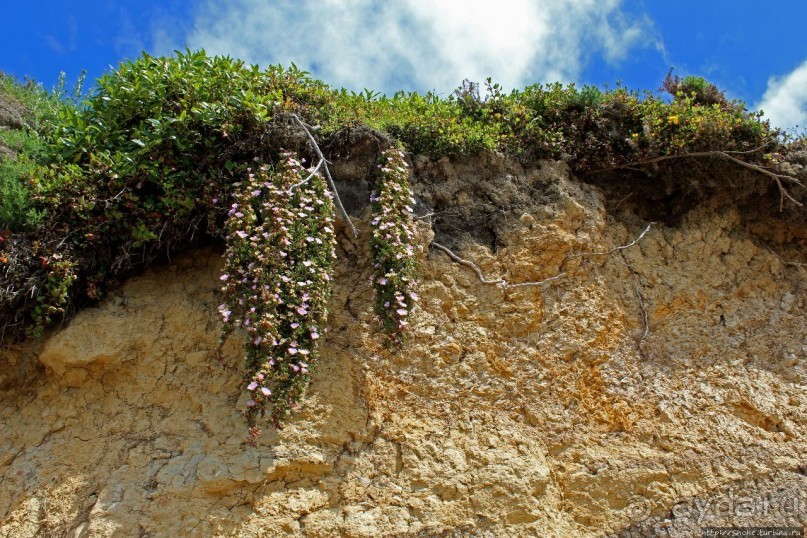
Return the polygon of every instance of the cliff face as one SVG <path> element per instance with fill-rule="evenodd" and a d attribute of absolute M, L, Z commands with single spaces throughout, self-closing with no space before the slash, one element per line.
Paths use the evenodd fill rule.
<path fill-rule="evenodd" d="M 708 197 L 673 223 L 648 225 L 623 201 L 570 177 L 562 165 L 548 164 L 529 170 L 491 154 L 460 163 L 416 161 L 416 194 L 438 219 L 433 232 L 426 217 L 420 221 L 421 300 L 406 348 L 391 354 L 381 346 L 373 310 L 366 236 L 355 240 L 340 233 L 337 274 L 322 358 L 301 408 L 283 431 L 265 431 L 255 449 L 244 445 L 241 345 L 238 334 L 229 339 L 217 359 L 220 252 L 201 250 L 133 279 L 98 307 L 85 311 L 43 343 L 3 351 L 0 412 L 0 533 L 4 536 L 513 536 L 692 535 L 705 525 L 804 525 L 807 520 L 807 377 L 807 272 L 787 256 L 804 252 L 806 231 L 781 218 Z M 460 256 L 475 261 L 486 275 L 517 283 L 561 276 L 541 286 L 503 288 L 481 283 L 473 271 L 428 246 L 435 234 Z"/>

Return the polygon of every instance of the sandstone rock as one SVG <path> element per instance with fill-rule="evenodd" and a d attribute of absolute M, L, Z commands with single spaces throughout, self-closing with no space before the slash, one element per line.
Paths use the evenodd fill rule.
<path fill-rule="evenodd" d="M 770 222 L 760 215 L 753 224 L 733 206 L 703 203 L 675 226 L 655 225 L 637 245 L 608 255 L 596 254 L 633 241 L 647 224 L 631 214 L 606 215 L 604 193 L 575 181 L 555 165 L 531 171 L 489 155 L 464 163 L 418 161 L 418 169 L 435 188 L 418 187 L 432 207 L 447 202 L 470 180 L 466 213 L 488 191 L 487 180 L 504 186 L 496 194 L 513 212 L 489 223 L 499 248 L 465 242 L 458 227 L 453 234 L 454 248 L 489 274 L 519 283 L 564 274 L 547 286 L 510 289 L 482 285 L 471 270 L 422 247 L 422 299 L 406 349 L 392 354 L 381 345 L 373 313 L 367 245 L 342 236 L 340 249 L 353 255 L 340 257 L 322 357 L 300 410 L 282 431 L 265 430 L 256 449 L 244 445 L 241 342 L 236 334 L 225 343 L 223 365 L 218 362 L 217 278 L 222 259 L 204 250 L 130 280 L 120 291 L 122 299 L 83 312 L 46 342 L 39 357 L 49 369 L 33 386 L 4 389 L 0 403 L 0 536 L 582 536 L 691 536 L 698 528 L 697 502 L 717 501 L 744 488 L 755 498 L 803 494 L 807 398 L 804 356 L 807 300 L 803 267 L 784 265 L 759 239 Z M 771 514 L 715 515 L 714 524 L 804 524 L 804 511 L 778 519 Z M 520 214 L 533 217 L 528 227 L 518 222 Z M 421 248 L 430 233 L 421 228 Z M 524 188 L 544 193 L 526 197 Z"/>
<path fill-rule="evenodd" d="M 51 368 L 58 374 L 63 374 L 73 368 L 91 366 L 102 366 L 106 368 L 115 368 L 127 360 L 132 360 L 135 354 L 136 340 L 141 336 L 132 333 L 131 313 L 108 303 L 102 307 L 87 310 L 65 329 L 55 335 L 47 341 L 39 357 L 42 363 Z"/>

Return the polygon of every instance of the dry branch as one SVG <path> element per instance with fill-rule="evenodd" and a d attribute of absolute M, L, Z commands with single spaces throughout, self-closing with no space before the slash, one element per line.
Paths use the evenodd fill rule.
<path fill-rule="evenodd" d="M 454 261 L 471 269 L 475 272 L 480 282 L 486 285 L 495 285 L 507 289 L 536 286 L 541 286 L 564 277 L 566 273 L 562 273 L 539 281 L 531 281 L 519 283 L 508 283 L 504 278 L 492 279 L 486 278 L 478 265 L 471 261 L 461 258 L 445 246 L 436 242 L 432 242 L 432 246 L 442 251 Z M 576 254 L 567 258 L 564 262 L 574 258 L 586 256 L 601 255 L 608 255 L 631 247 L 638 243 L 648 232 L 654 223 L 650 222 L 641 234 L 628 244 L 616 247 L 604 252 L 593 252 Z"/>

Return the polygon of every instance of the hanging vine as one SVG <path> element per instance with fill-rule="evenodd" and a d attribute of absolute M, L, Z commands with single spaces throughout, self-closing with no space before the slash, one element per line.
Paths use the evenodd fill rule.
<path fill-rule="evenodd" d="M 239 326 L 247 332 L 245 382 L 249 397 L 245 410 L 250 430 L 249 440 L 251 445 L 260 433 L 258 420 L 269 412 L 269 422 L 277 428 L 297 404 L 317 359 L 317 343 L 325 329 L 334 258 L 333 201 L 325 180 L 319 173 L 309 173 L 293 155 L 287 153 L 274 169 L 265 167 L 249 172 L 247 181 L 240 185 L 228 214 L 226 264 L 221 278 L 225 302 L 219 307 L 225 326 L 224 337 Z"/>
<path fill-rule="evenodd" d="M 371 197 L 373 216 L 372 220 L 371 251 L 373 266 L 372 280 L 375 293 L 375 310 L 391 345 L 400 345 L 411 314 L 418 299 L 415 261 L 413 247 L 413 208 L 415 201 L 408 181 L 409 171 L 403 152 L 395 147 L 384 151 L 378 167 L 376 190 Z"/>

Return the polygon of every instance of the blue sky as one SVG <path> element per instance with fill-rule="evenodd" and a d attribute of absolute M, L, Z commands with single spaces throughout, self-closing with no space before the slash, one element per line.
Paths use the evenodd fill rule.
<path fill-rule="evenodd" d="M 480 82 L 489 76 L 509 89 L 539 82 L 560 81 L 614 86 L 616 80 L 633 89 L 656 89 L 671 66 L 678 75 L 702 75 L 753 108 L 763 108 L 774 124 L 786 128 L 807 126 L 807 41 L 804 30 L 807 8 L 805 0 L 784 0 L 767 4 L 748 0 L 394 0 L 158 0 L 118 1 L 102 0 L 17 1 L 5 7 L 0 27 L 0 70 L 21 77 L 28 76 L 50 88 L 64 70 L 70 84 L 86 68 L 89 84 L 104 72 L 145 50 L 153 54 L 169 54 L 176 48 L 204 48 L 211 53 L 229 54 L 262 65 L 293 62 L 333 85 L 361 91 L 365 87 L 390 93 L 400 89 L 449 93 L 466 78 Z"/>

